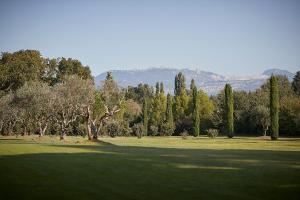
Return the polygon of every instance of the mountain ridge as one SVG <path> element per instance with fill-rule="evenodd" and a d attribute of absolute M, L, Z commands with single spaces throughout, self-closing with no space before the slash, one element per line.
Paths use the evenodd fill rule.
<path fill-rule="evenodd" d="M 146 83 L 154 87 L 156 82 L 164 82 L 165 91 L 169 93 L 173 93 L 174 87 L 174 83 L 175 75 L 181 72 L 185 75 L 187 87 L 190 83 L 191 79 L 195 79 L 196 85 L 201 89 L 202 89 L 210 95 L 215 95 L 223 88 L 226 83 L 230 83 L 235 90 L 241 90 L 252 91 L 260 87 L 272 74 L 277 75 L 283 75 L 287 76 L 290 81 L 293 79 L 294 73 L 284 70 L 276 68 L 268 69 L 264 71 L 260 74 L 255 76 L 225 76 L 215 73 L 196 69 L 196 70 L 185 68 L 186 69 L 166 68 L 159 68 L 154 67 L 146 69 L 122 70 L 111 70 L 112 74 L 114 78 L 120 86 L 124 87 L 131 86 L 136 86 L 140 83 Z M 106 74 L 108 72 L 104 72 L 95 77 L 95 83 L 97 87 L 100 87 L 103 80 L 105 80 Z"/>

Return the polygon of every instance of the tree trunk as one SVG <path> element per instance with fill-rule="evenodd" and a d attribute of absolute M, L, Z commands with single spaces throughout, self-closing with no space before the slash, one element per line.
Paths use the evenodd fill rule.
<path fill-rule="evenodd" d="M 44 127 L 43 129 L 42 124 L 43 123 L 39 123 L 39 137 L 45 136 L 44 135 L 48 125 L 47 122 Z"/>
<path fill-rule="evenodd" d="M 24 126 L 24 130 L 23 131 L 22 136 L 28 135 L 27 132 L 27 126 Z"/>
<path fill-rule="evenodd" d="M 92 134 L 91 127 L 91 123 L 89 119 L 87 121 L 87 131 L 88 139 L 91 140 L 92 140 Z"/>
<path fill-rule="evenodd" d="M 65 127 L 62 127 L 60 136 L 60 140 L 64 140 L 65 138 L 65 136 L 66 132 Z"/>
<path fill-rule="evenodd" d="M 92 132 L 91 128 L 92 130 L 91 125 L 92 127 L 91 122 L 91 115 L 90 106 L 87 106 L 86 109 L 86 118 L 87 132 L 88 140 L 92 140 Z"/>
<path fill-rule="evenodd" d="M 268 126 L 267 126 L 265 127 L 264 128 L 264 135 L 265 137 L 268 129 Z"/>
<path fill-rule="evenodd" d="M 93 140 L 97 140 L 98 138 L 98 134 L 99 130 L 98 132 L 99 129 L 95 123 L 94 122 L 90 125 L 92 125 L 92 128 Z"/>

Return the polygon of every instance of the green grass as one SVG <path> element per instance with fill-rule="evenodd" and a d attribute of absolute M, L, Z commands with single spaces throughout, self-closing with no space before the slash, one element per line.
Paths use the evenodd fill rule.
<path fill-rule="evenodd" d="M 56 137 L 45 137 L 41 139 L 33 136 L 29 137 L 0 137 L 0 199 L 119 199 L 147 199 L 151 200 L 162 199 L 262 199 L 299 199 L 300 193 L 300 139 L 280 139 L 276 141 L 272 141 L 262 138 L 243 137 L 231 139 L 224 138 L 210 139 L 204 137 L 183 139 L 174 137 L 174 138 L 101 138 L 101 142 L 89 142 L 85 139 L 77 137 L 68 137 L 66 141 L 62 142 Z"/>

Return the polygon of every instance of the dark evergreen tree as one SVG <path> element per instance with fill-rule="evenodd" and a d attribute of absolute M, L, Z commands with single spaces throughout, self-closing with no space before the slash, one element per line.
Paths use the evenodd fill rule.
<path fill-rule="evenodd" d="M 160 90 L 160 86 L 159 82 L 156 82 L 156 96 L 159 94 Z"/>
<path fill-rule="evenodd" d="M 178 76 L 176 73 L 174 84 L 175 84 L 174 89 L 174 95 L 177 96 L 178 94 Z"/>
<path fill-rule="evenodd" d="M 276 77 L 272 75 L 270 78 L 270 110 L 271 128 L 271 138 L 272 140 L 276 140 L 278 139 L 279 131 L 279 95 L 278 86 L 278 82 Z"/>
<path fill-rule="evenodd" d="M 300 96 L 300 71 L 298 71 L 295 76 L 292 83 L 292 87 L 295 93 L 299 96 Z"/>
<path fill-rule="evenodd" d="M 175 128 L 174 126 L 173 111 L 172 113 L 173 103 L 172 97 L 169 93 L 167 96 L 167 100 L 166 115 L 166 122 L 163 127 L 166 135 L 170 135 L 169 136 L 173 134 Z"/>
<path fill-rule="evenodd" d="M 198 87 L 194 86 L 192 88 L 192 95 L 193 113 L 193 133 L 195 137 L 199 136 L 200 132 L 200 116 L 199 97 L 198 93 L 197 88 Z"/>
<path fill-rule="evenodd" d="M 149 99 L 145 98 L 143 104 L 143 121 L 144 131 L 144 135 L 146 135 L 147 137 L 148 133 L 148 119 L 149 121 L 148 112 L 148 108 L 149 110 L 148 105 L 148 100 Z"/>
<path fill-rule="evenodd" d="M 174 118 L 176 126 L 176 132 L 179 133 L 185 130 L 186 130 L 190 129 L 191 125 L 189 122 L 192 120 L 188 119 L 189 112 L 189 97 L 186 92 L 185 78 L 183 74 L 180 72 L 175 78 L 176 87 L 175 90 L 175 98 L 174 109 Z"/>
<path fill-rule="evenodd" d="M 183 76 L 182 72 L 178 73 L 175 77 L 175 88 L 174 92 L 175 96 L 179 96 L 180 95 L 184 92 L 186 92 L 185 89 L 186 91 L 185 79 L 184 74 Z"/>
<path fill-rule="evenodd" d="M 163 93 L 164 95 L 164 86 L 162 81 L 160 84 L 160 93 Z"/>
<path fill-rule="evenodd" d="M 192 78 L 190 86 L 191 94 L 193 91 L 194 87 L 196 87 L 195 80 L 193 79 Z"/>
<path fill-rule="evenodd" d="M 226 129 L 228 137 L 231 138 L 234 136 L 234 128 L 233 109 L 233 94 L 232 89 L 230 85 L 231 84 L 226 84 L 225 87 L 225 115 Z"/>

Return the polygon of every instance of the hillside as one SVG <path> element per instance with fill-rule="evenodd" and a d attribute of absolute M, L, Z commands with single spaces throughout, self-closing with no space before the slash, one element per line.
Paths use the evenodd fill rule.
<path fill-rule="evenodd" d="M 150 68 L 143 70 L 113 70 L 111 71 L 115 79 L 120 86 L 124 87 L 131 86 L 135 86 L 141 83 L 146 83 L 150 85 L 154 86 L 157 81 L 165 83 L 164 84 L 166 92 L 173 93 L 174 87 L 174 78 L 177 73 L 182 72 L 185 76 L 187 85 L 190 83 L 191 79 L 195 79 L 196 85 L 205 91 L 210 95 L 214 95 L 218 93 L 223 88 L 226 83 L 230 83 L 235 90 L 249 90 L 253 91 L 261 86 L 271 74 L 279 75 L 283 75 L 287 76 L 291 80 L 295 74 L 285 70 L 275 69 L 271 69 L 264 71 L 261 75 L 248 77 L 229 77 L 220 75 L 215 73 L 204 71 L 185 69 L 163 68 Z M 106 76 L 106 72 L 95 77 L 95 82 L 97 87 L 99 87 Z"/>

